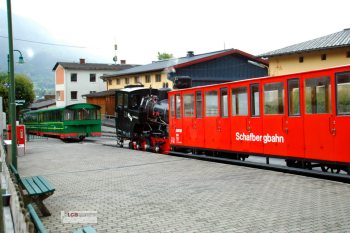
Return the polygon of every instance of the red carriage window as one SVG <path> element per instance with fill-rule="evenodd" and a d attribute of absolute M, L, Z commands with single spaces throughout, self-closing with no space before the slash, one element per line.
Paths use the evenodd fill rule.
<path fill-rule="evenodd" d="M 205 93 L 205 112 L 206 116 L 218 116 L 218 91 L 214 91 L 209 91 Z"/>
<path fill-rule="evenodd" d="M 350 71 L 346 73 L 336 74 L 336 89 L 337 109 L 337 114 L 340 115 L 349 115 L 350 113 Z"/>
<path fill-rule="evenodd" d="M 194 115 L 194 94 L 185 94 L 184 96 L 183 94 L 184 111 L 184 117 L 193 117 Z"/>
<path fill-rule="evenodd" d="M 331 89 L 330 78 L 328 77 L 322 77 L 318 78 L 306 79 L 305 82 L 305 109 L 306 113 L 311 114 L 319 114 L 330 113 L 331 111 Z"/>
<path fill-rule="evenodd" d="M 247 116 L 248 114 L 248 103 L 247 88 L 245 87 L 240 87 L 238 88 L 234 88 L 233 87 L 231 96 L 232 106 L 232 116 Z"/>
<path fill-rule="evenodd" d="M 220 90 L 220 116 L 223 117 L 228 117 L 228 92 L 227 88 L 223 88 L 221 89 Z"/>
<path fill-rule="evenodd" d="M 202 118 L 202 93 L 201 91 L 197 91 L 196 94 L 196 117 L 198 118 Z"/>
<path fill-rule="evenodd" d="M 260 114 L 260 95 L 259 84 L 254 84 L 250 85 L 250 106 L 251 116 L 259 116 Z"/>
<path fill-rule="evenodd" d="M 176 97 L 172 96 L 170 98 L 170 111 L 171 117 L 174 117 L 175 115 L 175 98 Z"/>
<path fill-rule="evenodd" d="M 175 112 L 176 118 L 181 118 L 181 98 L 180 94 L 177 94 L 175 98 L 176 98 Z"/>
<path fill-rule="evenodd" d="M 264 91 L 264 114 L 268 115 L 283 114 L 284 112 L 284 89 L 283 82 L 279 82 L 277 83 L 271 83 L 265 84 L 263 85 Z"/>
<path fill-rule="evenodd" d="M 288 81 L 288 99 L 289 115 L 292 116 L 299 116 L 300 114 L 300 88 L 299 79 L 291 79 L 289 80 Z"/>

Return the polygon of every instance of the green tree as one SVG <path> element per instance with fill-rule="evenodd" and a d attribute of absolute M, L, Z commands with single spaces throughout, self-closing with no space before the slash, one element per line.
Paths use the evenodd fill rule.
<path fill-rule="evenodd" d="M 34 102 L 35 97 L 34 86 L 30 78 L 25 75 L 21 74 L 15 74 L 15 94 L 16 100 L 25 100 L 25 103 L 16 107 L 17 113 L 21 110 L 24 109 L 28 108 L 29 105 Z M 3 98 L 3 107 L 4 111 L 8 114 L 9 102 L 9 83 L 8 74 L 6 73 L 0 73 L 0 94 Z"/>
<path fill-rule="evenodd" d="M 173 54 L 167 53 L 162 53 L 158 52 L 158 60 L 165 60 L 173 58 Z"/>

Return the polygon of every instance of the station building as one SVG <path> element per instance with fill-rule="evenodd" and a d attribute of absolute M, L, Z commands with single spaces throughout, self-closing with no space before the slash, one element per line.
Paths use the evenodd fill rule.
<path fill-rule="evenodd" d="M 285 47 L 259 55 L 258 57 L 267 58 L 269 62 L 269 75 L 274 76 L 307 71 L 345 65 L 350 63 L 350 28 L 338 32 L 318 38 Z"/>

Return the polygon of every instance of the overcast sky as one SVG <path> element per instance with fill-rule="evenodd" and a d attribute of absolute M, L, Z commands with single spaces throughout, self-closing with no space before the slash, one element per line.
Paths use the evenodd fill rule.
<path fill-rule="evenodd" d="M 190 49 L 196 54 L 220 50 L 226 48 L 235 48 L 256 55 L 273 50 L 343 30 L 350 27 L 350 0 L 316 0 L 215 0 L 113 0 L 12 0 L 12 13 L 29 18 L 42 26 L 60 42 L 68 44 L 88 47 L 92 50 L 101 53 L 112 62 L 112 57 L 114 53 L 114 43 L 118 43 L 117 59 L 126 59 L 127 63 L 140 64 L 145 64 L 157 59 L 157 52 L 164 52 L 171 53 L 176 57 L 184 56 Z M 1 0 L 0 9 L 6 9 L 6 0 Z M 109 62 L 107 59 L 100 62 Z"/>

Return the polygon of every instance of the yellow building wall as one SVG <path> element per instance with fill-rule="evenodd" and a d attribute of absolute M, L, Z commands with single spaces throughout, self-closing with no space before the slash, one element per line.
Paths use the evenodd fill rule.
<path fill-rule="evenodd" d="M 295 73 L 307 71 L 332 67 L 350 64 L 350 58 L 346 54 L 350 51 L 350 47 L 346 47 L 348 48 L 344 48 L 305 53 L 286 55 L 273 57 L 269 58 L 269 75 L 274 76 Z M 322 53 L 327 55 L 326 60 L 321 60 Z M 299 61 L 299 57 L 303 57 L 304 60 L 301 64 Z"/>
<path fill-rule="evenodd" d="M 107 82 L 107 89 L 119 89 L 123 88 L 127 85 L 133 85 L 138 84 L 140 83 L 144 85 L 144 87 L 148 87 L 152 86 L 152 88 L 162 88 L 164 83 L 166 84 L 167 83 L 169 88 L 172 88 L 173 85 L 171 81 L 167 79 L 167 73 L 147 73 L 145 74 L 134 75 L 115 77 L 109 79 L 113 79 L 111 84 Z M 161 78 L 160 82 L 156 82 L 156 76 L 157 74 L 161 74 Z M 150 82 L 146 84 L 146 76 L 149 75 L 150 77 Z M 135 77 L 138 77 L 139 82 L 135 82 Z M 126 83 L 126 79 L 128 79 L 129 83 Z M 117 83 L 117 79 L 119 79 L 119 84 Z"/>

